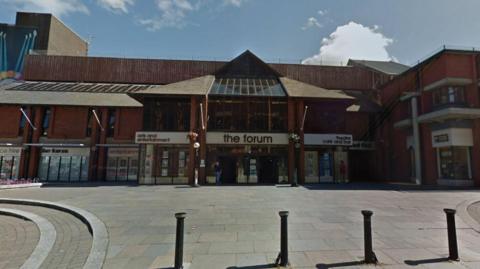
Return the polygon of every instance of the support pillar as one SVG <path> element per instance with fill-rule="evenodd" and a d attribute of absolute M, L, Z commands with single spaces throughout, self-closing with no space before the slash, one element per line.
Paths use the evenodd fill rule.
<path fill-rule="evenodd" d="M 208 100 L 206 96 L 201 99 L 203 110 L 203 114 L 204 115 L 200 114 L 199 120 L 198 124 L 200 132 L 199 139 L 200 146 L 199 153 L 199 165 L 203 162 L 203 167 L 200 166 L 199 171 L 199 184 L 205 184 L 206 182 L 207 162 L 206 157 L 207 159 L 207 142 L 206 138 L 207 132 L 207 126 L 208 104 Z M 204 129 L 202 129 L 202 120 L 200 117 L 203 117 Z M 197 109 L 198 113 L 200 113 L 200 108 Z"/>
<path fill-rule="evenodd" d="M 422 184 L 422 166 L 420 148 L 420 138 L 418 118 L 418 110 L 417 97 L 415 96 L 411 98 L 411 102 L 412 118 L 414 150 L 415 166 L 415 182 L 418 186 Z"/>
<path fill-rule="evenodd" d="M 108 148 L 106 147 L 96 147 L 96 150 L 98 155 L 97 164 L 96 162 L 97 167 L 97 171 L 96 178 L 93 179 L 97 181 L 104 180 L 105 180 L 106 172 L 107 152 Z M 101 116 L 100 122 L 101 120 L 101 124 L 105 129 L 106 130 L 100 132 L 99 137 L 98 144 L 106 144 L 109 116 L 109 112 L 107 108 L 98 109 L 101 111 Z M 119 128 L 115 128 L 115 133 L 118 129 Z M 117 118 L 116 125 L 118 122 L 118 116 Z"/>
<path fill-rule="evenodd" d="M 196 153 L 194 147 L 195 140 L 196 139 L 190 138 L 189 145 L 189 151 L 188 172 L 188 182 L 189 186 L 194 184 L 195 168 L 196 163 L 195 162 L 195 155 Z M 197 124 L 196 126 L 197 120 L 197 110 L 199 110 L 198 102 L 197 101 L 197 97 L 193 96 L 191 97 L 190 116 L 190 131 L 191 133 L 195 133 L 198 131 L 196 130 Z"/>
<path fill-rule="evenodd" d="M 295 168 L 295 152 L 294 143 L 290 140 L 289 139 L 288 150 L 288 182 L 289 184 L 293 183 L 293 179 Z M 288 98 L 287 109 L 287 119 L 288 133 L 290 134 L 295 132 L 295 102 L 292 98 Z"/>
<path fill-rule="evenodd" d="M 303 118 L 305 110 L 304 102 L 303 100 L 299 100 L 298 102 L 297 100 L 297 118 L 296 116 L 297 129 L 296 127 L 299 137 L 300 135 L 300 147 L 297 151 L 298 156 L 297 171 L 298 175 L 297 176 L 299 185 L 300 184 L 304 184 L 305 182 L 305 173 L 304 169 L 305 165 L 304 164 L 305 160 L 304 155 L 305 157 L 304 150 L 304 131 L 302 127 Z"/>

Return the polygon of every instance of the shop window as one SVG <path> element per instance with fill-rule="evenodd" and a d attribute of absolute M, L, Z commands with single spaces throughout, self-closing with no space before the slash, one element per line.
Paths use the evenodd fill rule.
<path fill-rule="evenodd" d="M 440 179 L 450 179 L 465 180 L 471 178 L 470 165 L 470 155 L 469 148 L 465 147 L 446 147 L 438 149 L 439 166 Z"/>
<path fill-rule="evenodd" d="M 107 181 L 137 181 L 138 163 L 138 148 L 109 148 L 108 151 L 106 178 Z"/>
<path fill-rule="evenodd" d="M 51 110 L 48 106 L 48 108 L 45 108 L 43 112 L 43 117 L 42 128 L 41 132 L 42 136 L 46 136 L 48 135 L 48 131 L 50 123 L 51 114 Z"/>
<path fill-rule="evenodd" d="M 18 175 L 19 163 L 19 156 L 1 156 L 0 154 L 0 179 L 17 179 Z"/>
<path fill-rule="evenodd" d="M 86 181 L 88 177 L 88 156 L 86 156 L 88 149 L 43 149 L 40 157 L 38 175 L 42 181 L 68 181 L 73 182 L 82 181 Z"/>
<path fill-rule="evenodd" d="M 433 99 L 433 105 L 435 106 L 439 106 L 451 104 L 464 104 L 465 102 L 465 87 L 459 86 L 448 86 L 446 87 L 442 87 L 433 91 L 432 93 Z"/>
<path fill-rule="evenodd" d="M 107 135 L 109 137 L 113 137 L 115 132 L 116 116 L 116 109 L 109 109 L 108 112 L 108 118 Z"/>

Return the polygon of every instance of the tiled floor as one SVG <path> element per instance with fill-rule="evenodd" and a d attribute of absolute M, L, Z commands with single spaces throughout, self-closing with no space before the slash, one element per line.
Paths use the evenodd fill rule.
<path fill-rule="evenodd" d="M 457 217 L 457 229 L 461 262 L 448 262 L 443 259 L 448 256 L 446 224 L 443 208 L 454 208 L 465 200 L 480 199 L 480 192 L 475 190 L 426 190 L 406 188 L 386 188 L 360 184 L 347 187 L 328 185 L 310 187 L 290 188 L 270 186 L 228 186 L 189 188 L 170 186 L 119 186 L 55 187 L 25 190 L 9 190 L 0 192 L 0 196 L 58 201 L 88 210 L 105 222 L 109 231 L 110 243 L 105 268 L 167 268 L 173 264 L 175 233 L 175 212 L 186 212 L 184 261 L 191 268 L 229 268 L 256 269 L 265 268 L 274 261 L 278 254 L 280 222 L 278 211 L 289 210 L 289 254 L 292 268 L 363 268 L 363 217 L 360 211 L 366 209 L 375 211 L 372 220 L 375 252 L 381 264 L 374 268 L 480 268 L 480 235 Z"/>

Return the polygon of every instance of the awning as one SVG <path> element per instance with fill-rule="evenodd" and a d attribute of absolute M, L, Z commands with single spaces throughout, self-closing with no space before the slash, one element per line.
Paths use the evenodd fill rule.
<path fill-rule="evenodd" d="M 355 98 L 347 95 L 338 91 L 333 90 L 329 90 L 309 84 L 305 83 L 285 77 L 281 77 L 280 80 L 288 95 L 288 96 L 293 97 L 319 98 L 330 99 L 337 99 L 354 100 Z"/>
<path fill-rule="evenodd" d="M 210 89 L 215 79 L 215 77 L 211 75 L 206 75 L 208 76 L 204 76 L 165 85 L 161 85 L 151 86 L 147 88 L 135 92 L 135 94 L 161 95 L 206 95 Z"/>

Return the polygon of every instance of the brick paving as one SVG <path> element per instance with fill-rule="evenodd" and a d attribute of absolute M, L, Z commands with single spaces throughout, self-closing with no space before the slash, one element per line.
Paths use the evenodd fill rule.
<path fill-rule="evenodd" d="M 48 220 L 54 226 L 57 235 L 55 243 L 49 255 L 40 268 L 82 268 L 87 258 L 91 248 L 92 238 L 85 224 L 72 215 L 56 210 L 42 207 L 4 204 L 0 204 L 1 207 L 8 208 L 13 208 L 33 213 L 38 215 Z"/>
<path fill-rule="evenodd" d="M 0 215 L 0 268 L 4 269 L 15 268 L 20 268 L 23 263 L 29 258 L 38 242 L 40 234 L 35 224 L 32 222 L 9 216 Z"/>
<path fill-rule="evenodd" d="M 60 202 L 88 210 L 105 222 L 109 231 L 110 243 L 105 268 L 166 268 L 173 264 L 175 232 L 174 212 L 187 211 L 184 261 L 194 268 L 259 268 L 274 261 L 279 251 L 279 220 L 278 211 L 289 210 L 289 237 L 290 259 L 293 268 L 365 268 L 360 263 L 363 253 L 363 220 L 360 212 L 363 208 L 373 210 L 374 249 L 381 263 L 376 268 L 480 268 L 480 236 L 457 216 L 457 231 L 459 243 L 461 262 L 449 262 L 444 260 L 448 255 L 445 215 L 442 208 L 454 208 L 465 200 L 480 199 L 480 192 L 476 190 L 427 190 L 399 187 L 385 188 L 374 185 L 323 185 L 310 188 L 286 188 L 271 186 L 229 186 L 190 188 L 170 186 L 115 186 L 55 187 L 26 190 L 7 190 L 0 193 L 1 197 L 40 199 Z"/>
<path fill-rule="evenodd" d="M 477 221 L 480 225 L 480 202 L 478 202 L 473 204 L 469 206 L 468 206 L 467 210 L 471 217 Z"/>

